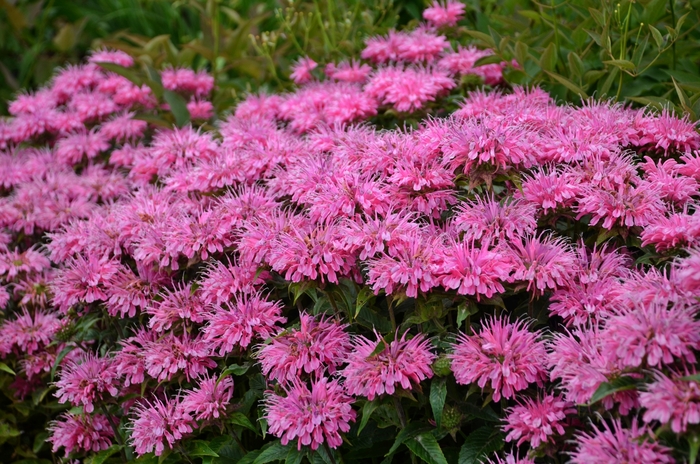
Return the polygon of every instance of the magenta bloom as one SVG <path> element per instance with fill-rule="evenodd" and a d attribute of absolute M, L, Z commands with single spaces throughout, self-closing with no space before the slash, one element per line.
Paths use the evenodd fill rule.
<path fill-rule="evenodd" d="M 350 350 L 350 337 L 345 331 L 347 325 L 321 317 L 316 318 L 303 312 L 300 315 L 300 329 L 292 328 L 284 330 L 274 337 L 270 343 L 261 347 L 258 353 L 258 358 L 261 365 L 263 374 L 267 376 L 269 380 L 276 380 L 282 383 L 291 382 L 300 377 L 302 373 L 310 374 L 314 372 L 320 376 L 326 369 L 330 373 L 335 372 L 337 366 L 343 363 Z"/>
<path fill-rule="evenodd" d="M 657 218 L 645 228 L 640 236 L 642 240 L 642 246 L 653 244 L 658 252 L 660 252 L 683 246 L 692 246 L 700 243 L 700 214 L 696 213 L 692 215 L 684 213 L 675 213 L 668 216 L 661 216 Z"/>
<path fill-rule="evenodd" d="M 508 398 L 514 397 L 516 392 L 525 389 L 532 383 L 542 384 L 546 377 L 546 352 L 544 343 L 537 340 L 538 333 L 529 331 L 523 320 L 511 324 L 505 319 L 494 318 L 486 319 L 480 332 L 471 336 L 460 334 L 454 347 L 454 351 L 449 357 L 452 361 L 451 367 L 457 383 L 467 385 L 475 382 L 482 389 L 489 385 L 493 392 L 493 401 L 499 401 L 501 397 Z"/>
<path fill-rule="evenodd" d="M 254 293 L 265 281 L 271 275 L 266 271 L 259 271 L 257 266 L 251 263 L 234 261 L 227 264 L 217 261 L 209 262 L 203 273 L 203 277 L 200 282 L 200 287 L 201 299 L 206 305 L 216 304 L 220 304 L 229 300 L 238 293 Z"/>
<path fill-rule="evenodd" d="M 345 389 L 350 395 L 363 396 L 371 400 L 378 396 L 385 394 L 394 395 L 397 386 L 405 390 L 411 390 L 414 384 L 418 384 L 426 378 L 431 378 L 433 374 L 431 365 L 437 356 L 431 351 L 430 341 L 420 334 L 409 340 L 406 340 L 407 331 L 399 338 L 387 343 L 380 335 L 375 332 L 378 340 L 373 341 L 361 336 L 354 337 L 353 348 L 347 358 L 347 367 L 342 371 L 342 375 L 345 379 Z M 384 349 L 379 353 L 372 355 L 380 343 L 384 343 Z"/>
<path fill-rule="evenodd" d="M 61 329 L 62 325 L 61 321 L 53 314 L 49 314 L 39 310 L 35 310 L 33 317 L 25 308 L 12 320 L 5 320 L 0 329 L 0 354 L 3 358 L 13 351 L 24 354 L 30 355 L 49 345 L 53 339 L 53 336 Z"/>
<path fill-rule="evenodd" d="M 630 463 L 665 464 L 674 462 L 669 449 L 654 442 L 647 435 L 649 431 L 646 427 L 641 426 L 633 419 L 632 429 L 624 429 L 619 419 L 615 419 L 611 426 L 603 421 L 602 428 L 593 427 L 593 432 L 582 432 L 577 435 L 577 450 L 571 454 L 573 464 L 611 464 Z"/>
<path fill-rule="evenodd" d="M 696 310 L 676 304 L 668 308 L 666 302 L 636 303 L 630 307 L 623 307 L 614 311 L 612 315 L 605 320 L 604 329 L 601 333 L 601 340 L 607 352 L 616 357 L 620 368 L 635 367 L 642 365 L 659 367 L 663 364 L 668 365 L 681 358 L 693 365 L 696 361 L 694 351 L 700 349 L 700 321 L 695 319 Z"/>
<path fill-rule="evenodd" d="M 566 401 L 560 397 L 550 394 L 535 400 L 527 398 L 516 406 L 507 409 L 506 424 L 502 429 L 509 434 L 505 437 L 508 442 L 516 440 L 518 446 L 525 442 L 529 442 L 532 448 L 537 448 L 541 443 L 554 442 L 552 436 L 557 435 L 564 435 L 565 431 L 562 423 L 568 414 L 577 413 L 572 403 Z"/>
<path fill-rule="evenodd" d="M 265 404 L 265 417 L 268 422 L 270 433 L 280 438 L 283 446 L 296 439 L 298 450 L 303 446 L 310 446 L 314 451 L 325 442 L 332 448 L 338 448 L 343 441 L 339 433 L 350 431 L 350 422 L 355 421 L 356 414 L 351 406 L 353 399 L 344 393 L 343 388 L 337 380 L 330 381 L 325 377 L 312 383 L 310 392 L 306 384 L 296 381 L 289 386 L 282 387 L 287 396 L 283 397 L 271 392 L 266 393 Z"/>
<path fill-rule="evenodd" d="M 300 85 L 310 81 L 313 79 L 313 75 L 311 73 L 318 65 L 315 61 L 308 57 L 302 57 L 292 68 L 292 73 L 290 76 L 293 81 L 297 84 Z"/>
<path fill-rule="evenodd" d="M 672 274 L 673 281 L 685 292 L 696 297 L 700 297 L 700 248 L 696 248 L 688 251 L 689 255 L 687 258 L 681 259 L 676 262 L 673 269 Z"/>
<path fill-rule="evenodd" d="M 452 26 L 456 25 L 458 20 L 462 18 L 466 7 L 461 1 L 449 0 L 441 4 L 438 0 L 434 0 L 431 6 L 423 11 L 423 18 L 435 27 Z"/>
<path fill-rule="evenodd" d="M 365 92 L 379 101 L 383 104 L 392 105 L 398 112 L 414 112 L 424 107 L 427 102 L 434 101 L 439 96 L 446 93 L 455 86 L 454 80 L 448 76 L 446 72 L 437 69 L 417 68 L 411 67 L 396 66 L 378 69 L 371 77 L 369 81 L 365 86 Z"/>
<path fill-rule="evenodd" d="M 112 440 L 114 433 L 105 415 L 81 415 L 69 413 L 63 413 L 58 420 L 52 421 L 48 425 L 49 437 L 46 439 L 53 444 L 52 451 L 54 454 L 61 448 L 65 448 L 65 455 L 67 458 L 70 453 L 75 452 L 91 451 L 96 452 L 109 448 L 112 444 Z"/>
<path fill-rule="evenodd" d="M 546 213 L 551 210 L 555 210 L 559 208 L 567 208 L 572 206 L 580 190 L 580 188 L 571 172 L 562 171 L 556 168 L 542 168 L 534 172 L 529 176 L 524 177 L 522 185 L 523 197 L 528 201 L 536 205 Z"/>
<path fill-rule="evenodd" d="M 63 312 L 67 312 L 72 306 L 79 302 L 88 303 L 110 299 L 105 288 L 111 279 L 119 270 L 120 266 L 116 261 L 101 258 L 91 253 L 86 260 L 81 254 L 69 261 L 67 267 L 60 269 L 52 282 L 53 301 Z"/>
<path fill-rule="evenodd" d="M 57 388 L 55 395 L 61 403 L 69 402 L 75 406 L 82 405 L 85 412 L 90 413 L 94 411 L 94 402 L 103 399 L 107 392 L 112 396 L 117 396 L 119 392 L 118 388 L 118 376 L 110 358 L 100 358 L 93 354 L 87 352 L 76 361 L 69 361 L 59 374 L 59 379 L 55 384 Z"/>
<path fill-rule="evenodd" d="M 341 82 L 360 83 L 365 83 L 372 69 L 368 64 L 362 64 L 356 60 L 352 60 L 351 62 L 343 61 L 337 65 L 333 63 L 327 64 L 324 70 L 325 74 L 330 78 Z"/>
<path fill-rule="evenodd" d="M 537 223 L 535 215 L 536 209 L 533 204 L 519 200 L 508 198 L 499 202 L 495 198 L 477 196 L 475 200 L 462 203 L 457 206 L 457 213 L 453 219 L 456 229 L 463 232 L 465 241 L 479 240 L 491 243 L 497 243 L 506 239 L 511 240 L 516 240 L 533 233 L 536 229 Z"/>
<path fill-rule="evenodd" d="M 51 262 L 40 252 L 34 249 L 29 249 L 21 253 L 15 249 L 11 251 L 0 252 L 0 277 L 9 281 L 22 274 L 35 272 L 39 272 L 51 266 Z"/>
<path fill-rule="evenodd" d="M 656 420 L 665 425 L 670 423 L 672 431 L 678 434 L 685 433 L 689 425 L 700 423 L 700 383 L 696 381 L 683 379 L 683 374 L 674 373 L 673 379 L 660 372 L 656 372 L 654 381 L 646 386 L 646 391 L 641 392 L 639 396 L 640 405 L 647 410 L 643 416 L 643 420 L 648 423 Z"/>
<path fill-rule="evenodd" d="M 212 312 L 208 317 L 208 325 L 203 329 L 205 342 L 209 345 L 212 352 L 217 351 L 220 356 L 224 356 L 232 351 L 236 344 L 244 349 L 250 345 L 254 337 L 265 339 L 273 335 L 276 329 L 276 324 L 285 322 L 286 318 L 281 316 L 282 306 L 279 301 L 273 302 L 265 300 L 260 293 L 250 295 L 244 294 L 237 296 L 231 303 L 223 303 L 214 307 Z"/>
<path fill-rule="evenodd" d="M 187 333 L 176 335 L 169 332 L 156 340 L 146 345 L 143 354 L 143 365 L 148 374 L 159 381 L 170 380 L 174 378 L 177 373 L 182 372 L 188 380 L 201 377 L 207 373 L 207 369 L 216 368 L 216 363 L 210 358 L 211 352 L 206 342 L 199 337 L 195 338 Z"/>
<path fill-rule="evenodd" d="M 165 449 L 166 444 L 170 448 L 184 436 L 193 431 L 193 420 L 180 406 L 176 399 L 170 399 L 164 402 L 156 398 L 153 402 L 145 401 L 134 407 L 135 417 L 129 425 L 131 432 L 131 443 L 138 455 L 154 452 L 156 456 L 160 456 Z"/>
<path fill-rule="evenodd" d="M 535 461 L 527 457 L 521 458 L 516 455 L 509 453 L 504 456 L 504 460 L 497 456 L 494 457 L 495 461 L 489 458 L 483 464 L 535 464 Z"/>
<path fill-rule="evenodd" d="M 170 329 L 173 324 L 186 321 L 199 322 L 203 321 L 205 310 L 199 291 L 193 291 L 190 284 L 175 287 L 172 291 L 168 290 L 163 291 L 160 295 L 162 299 L 160 302 L 153 302 L 152 306 L 148 307 L 146 312 L 150 314 L 149 327 L 158 332 Z"/>
<path fill-rule="evenodd" d="M 483 296 L 490 298 L 495 294 L 505 292 L 502 282 L 508 279 L 513 264 L 507 253 L 501 253 L 497 249 L 489 250 L 488 243 L 476 248 L 473 243 L 461 242 L 446 246 L 444 251 L 443 274 L 440 278 L 441 284 L 448 289 L 456 289 L 459 295 L 475 295 L 478 301 Z"/>
<path fill-rule="evenodd" d="M 226 409 L 231 399 L 233 392 L 233 379 L 230 377 L 226 377 L 220 380 L 215 375 L 214 377 L 201 379 L 197 388 L 185 392 L 180 404 L 180 407 L 186 415 L 190 416 L 197 420 L 205 420 L 217 419 L 222 416 L 226 416 Z"/>
<path fill-rule="evenodd" d="M 540 235 L 540 236 L 527 237 L 522 240 L 516 240 L 510 243 L 512 250 L 512 256 L 516 263 L 515 272 L 511 277 L 511 281 L 522 281 L 527 282 L 527 289 L 536 293 L 544 294 L 547 289 L 554 289 L 568 285 L 569 280 L 576 270 L 575 258 L 569 246 L 560 238 Z"/>

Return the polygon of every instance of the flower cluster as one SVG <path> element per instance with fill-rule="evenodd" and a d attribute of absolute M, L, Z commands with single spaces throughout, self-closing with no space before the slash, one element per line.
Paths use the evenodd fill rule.
<path fill-rule="evenodd" d="M 283 445 L 333 454 L 351 433 L 356 455 L 365 457 L 362 444 L 395 432 L 382 454 L 429 448 L 434 458 L 446 433 L 455 436 L 465 418 L 499 418 L 500 423 L 470 428 L 470 443 L 488 427 L 491 443 L 514 442 L 501 456 L 480 456 L 486 462 L 527 463 L 562 451 L 575 462 L 674 462 L 671 448 L 691 436 L 700 420 L 697 353 L 700 349 L 700 134 L 687 118 L 591 100 L 579 106 L 559 105 L 541 89 L 511 88 L 502 81 L 506 63 L 476 64 L 493 51 L 452 45 L 446 36 L 466 13 L 461 2 L 433 2 L 419 28 L 369 38 L 359 58 L 323 64 L 302 56 L 289 76 L 298 87 L 286 93 L 249 95 L 223 120 L 211 121 L 214 80 L 206 72 L 174 67 L 161 70 L 162 88 L 185 100 L 192 121 L 179 127 L 150 123 L 169 108 L 149 86 L 135 83 L 99 63 L 131 68 L 135 61 L 123 52 L 99 50 L 86 63 L 61 69 L 46 88 L 17 96 L 0 126 L 0 368 L 17 375 L 5 384 L 19 404 L 39 403 L 51 384 L 59 404 L 74 408 L 48 422 L 49 442 L 72 458 L 110 449 L 160 456 L 190 440 L 235 428 L 223 450 L 250 463 L 273 447 L 248 452 L 242 443 L 265 446 L 266 430 Z M 472 74 L 491 88 L 460 95 L 459 77 Z M 672 440 L 653 432 L 660 424 L 678 436 Z M 283 458 L 297 463 L 303 456 L 292 449 Z M 412 122 L 387 130 L 388 120 Z"/>

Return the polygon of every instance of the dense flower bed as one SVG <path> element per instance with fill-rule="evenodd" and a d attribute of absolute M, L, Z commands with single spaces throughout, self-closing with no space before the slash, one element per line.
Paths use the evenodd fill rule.
<path fill-rule="evenodd" d="M 13 117 L 0 122 L 0 280 L 2 374 L 14 408 L 47 406 L 51 449 L 72 459 L 97 453 L 101 461 L 154 456 L 211 462 L 317 462 L 366 462 L 373 459 L 419 459 L 431 463 L 455 462 L 536 463 L 694 462 L 698 449 L 700 390 L 696 353 L 700 348 L 700 280 L 699 217 L 700 138 L 693 124 L 676 116 L 593 101 L 578 107 L 557 104 L 540 89 L 507 88 L 500 74 L 506 63 L 476 64 L 490 52 L 469 47 L 452 48 L 445 35 L 464 11 L 457 2 L 426 9 L 424 26 L 369 39 L 361 60 L 327 64 L 323 81 L 316 62 L 305 57 L 291 73 L 299 89 L 283 95 L 251 95 L 214 129 L 202 124 L 213 117 L 209 96 L 215 82 L 207 73 L 168 68 L 159 75 L 162 88 L 180 96 L 195 124 L 162 129 L 145 116 L 170 110 L 153 89 L 114 73 L 134 63 L 122 52 L 98 51 L 85 64 L 60 70 L 49 87 L 17 98 L 9 107 Z M 471 92 L 456 112 L 446 115 L 439 102 L 460 87 L 459 77 L 470 73 L 501 90 Z M 378 129 L 372 118 L 411 113 L 422 121 L 417 128 Z"/>

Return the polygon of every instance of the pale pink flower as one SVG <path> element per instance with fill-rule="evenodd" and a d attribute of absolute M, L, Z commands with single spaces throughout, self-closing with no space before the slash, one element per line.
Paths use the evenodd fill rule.
<path fill-rule="evenodd" d="M 544 343 L 538 340 L 538 333 L 529 331 L 525 322 L 521 320 L 511 323 L 502 318 L 490 318 L 485 321 L 481 330 L 472 336 L 460 334 L 455 345 L 453 353 L 448 356 L 452 362 L 451 367 L 457 382 L 464 385 L 474 383 L 483 389 L 488 385 L 492 391 L 494 401 L 499 401 L 502 397 L 507 399 L 514 397 L 516 392 L 524 389 L 534 382 L 541 385 L 546 376 L 546 352 Z"/>
<path fill-rule="evenodd" d="M 201 288 L 199 289 L 201 301 L 208 305 L 215 304 L 220 304 L 229 301 L 235 295 L 239 293 L 253 293 L 263 285 L 270 276 L 268 271 L 260 270 L 257 265 L 241 261 L 235 260 L 227 264 L 217 261 L 210 262 L 205 269 L 199 283 Z"/>
<path fill-rule="evenodd" d="M 169 278 L 164 274 L 150 267 L 137 264 L 138 275 L 128 268 L 122 266 L 109 280 L 106 284 L 106 292 L 109 296 L 106 305 L 108 311 L 111 316 L 134 317 L 138 309 L 142 311 L 152 305 L 160 287 L 170 282 Z"/>
<path fill-rule="evenodd" d="M 75 94 L 71 97 L 66 106 L 79 122 L 99 121 L 104 119 L 116 112 L 121 108 L 118 103 L 108 96 L 100 92 L 93 91 Z"/>
<path fill-rule="evenodd" d="M 678 205 L 685 205 L 694 197 L 700 196 L 700 185 L 694 178 L 683 175 L 679 173 L 681 166 L 674 159 L 669 159 L 655 163 L 650 157 L 646 156 L 645 162 L 640 165 L 645 172 L 645 178 L 653 188 L 658 189 L 660 194 L 665 200 Z"/>
<path fill-rule="evenodd" d="M 124 377 L 124 386 L 138 385 L 143 383 L 146 369 L 145 358 L 150 351 L 152 345 L 156 342 L 158 335 L 155 331 L 140 328 L 134 336 L 118 341 L 123 348 L 115 354 L 113 364 L 117 373 L 120 377 Z"/>
<path fill-rule="evenodd" d="M 665 154 L 669 154 L 669 151 L 688 154 L 693 150 L 700 148 L 700 135 L 697 130 L 697 125 L 689 121 L 687 115 L 680 119 L 673 115 L 668 109 L 664 109 L 660 115 L 648 115 L 637 122 L 638 126 L 637 129 L 641 131 L 642 135 L 638 145 L 642 146 L 647 145 L 653 149 L 662 150 Z"/>
<path fill-rule="evenodd" d="M 107 358 L 100 358 L 91 353 L 85 353 L 76 361 L 70 361 L 60 370 L 56 384 L 57 390 L 54 394 L 61 404 L 69 402 L 75 406 L 82 405 L 85 412 L 90 413 L 94 411 L 94 403 L 106 399 L 106 392 L 113 396 L 118 396 L 118 376 L 111 359 Z"/>
<path fill-rule="evenodd" d="M 535 400 L 527 398 L 516 406 L 507 409 L 503 431 L 508 433 L 505 440 L 508 442 L 516 440 L 518 447 L 525 442 L 530 442 L 531 448 L 536 448 L 542 443 L 554 443 L 554 435 L 565 435 L 565 430 L 562 423 L 568 414 L 576 413 L 573 403 L 568 402 L 556 395 L 549 394 Z"/>
<path fill-rule="evenodd" d="M 371 400 L 384 394 L 393 395 L 398 387 L 404 390 L 411 390 L 416 385 L 427 378 L 431 378 L 433 374 L 431 366 L 436 357 L 432 351 L 430 342 L 422 333 L 406 341 L 407 331 L 399 339 L 396 333 L 394 341 L 388 342 L 379 334 L 375 330 L 376 341 L 370 340 L 363 336 L 356 336 L 353 340 L 353 346 L 347 358 L 347 367 L 340 372 L 345 380 L 344 386 L 347 393 L 356 396 L 363 396 Z M 383 349 L 378 351 L 379 343 L 383 344 Z"/>
<path fill-rule="evenodd" d="M 466 6 L 458 0 L 448 0 L 442 3 L 438 0 L 434 0 L 430 7 L 423 11 L 423 18 L 431 25 L 436 27 L 451 26 L 455 26 L 464 14 Z"/>
<path fill-rule="evenodd" d="M 647 410 L 643 416 L 643 420 L 648 423 L 656 420 L 665 425 L 670 423 L 671 428 L 675 434 L 685 433 L 689 425 L 700 423 L 700 383 L 685 377 L 682 373 L 673 373 L 672 379 L 661 372 L 655 372 L 654 381 L 646 386 L 646 390 L 641 392 L 639 397 L 640 405 Z"/>
<path fill-rule="evenodd" d="M 41 252 L 34 248 L 32 248 L 20 253 L 17 249 L 10 251 L 0 251 L 0 276 L 9 282 L 19 275 L 24 275 L 32 273 L 38 273 L 51 266 L 51 262 Z"/>
<path fill-rule="evenodd" d="M 298 85 L 306 83 L 314 79 L 311 73 L 318 65 L 315 61 L 308 57 L 303 57 L 298 60 L 296 64 L 292 66 L 292 71 L 290 78 Z"/>
<path fill-rule="evenodd" d="M 277 329 L 276 324 L 285 322 L 286 318 L 281 316 L 282 306 L 279 301 L 272 302 L 264 299 L 261 293 L 236 295 L 233 301 L 214 306 L 211 313 L 206 317 L 208 324 L 203 328 L 204 338 L 212 352 L 217 351 L 220 356 L 224 356 L 232 351 L 235 345 L 245 349 L 251 344 L 254 337 L 264 340 L 270 337 Z"/>
<path fill-rule="evenodd" d="M 51 285 L 51 289 L 54 296 L 53 301 L 63 312 L 67 312 L 72 306 L 78 303 L 92 303 L 96 301 L 104 301 L 108 300 L 107 286 L 111 279 L 120 269 L 119 264 L 115 260 L 102 259 L 91 253 L 86 260 L 82 255 L 78 255 L 67 263 L 67 267 L 58 270 L 56 276 Z"/>
<path fill-rule="evenodd" d="M 447 48 L 449 48 L 449 43 L 445 36 L 439 35 L 425 28 L 419 28 L 409 32 L 402 32 L 390 31 L 386 37 L 373 37 L 367 40 L 366 47 L 361 53 L 361 57 L 377 63 L 385 63 L 391 61 L 405 61 L 414 63 L 421 62 L 432 62 Z"/>
<path fill-rule="evenodd" d="M 272 120 L 276 117 L 279 106 L 283 99 L 280 95 L 267 95 L 262 93 L 257 95 L 249 95 L 241 102 L 237 106 L 234 114 L 236 118 L 251 120 L 257 119 Z"/>
<path fill-rule="evenodd" d="M 111 446 L 114 433 L 106 417 L 102 415 L 63 413 L 58 420 L 50 421 L 48 427 L 49 436 L 46 440 L 52 444 L 52 452 L 57 453 L 60 448 L 65 448 L 66 458 L 70 453 L 87 451 L 98 452 L 107 449 Z"/>
<path fill-rule="evenodd" d="M 628 429 L 623 428 L 620 419 L 614 419 L 611 426 L 604 420 L 601 428 L 593 427 L 593 432 L 580 432 L 576 438 L 577 449 L 571 455 L 573 464 L 613 464 L 628 463 L 667 464 L 676 462 L 672 457 L 669 449 L 654 442 L 650 436 L 652 432 L 647 427 L 639 425 L 637 419 L 632 419 L 632 427 Z"/>
<path fill-rule="evenodd" d="M 641 185 L 637 187 L 626 185 L 622 185 L 612 190 L 590 187 L 582 189 L 576 208 L 577 220 L 586 215 L 591 215 L 590 225 L 596 225 L 602 222 L 601 226 L 606 229 L 611 229 L 616 225 L 629 227 L 636 226 L 645 226 L 653 222 L 662 215 L 665 210 L 658 191 L 652 189 L 647 185 Z"/>
<path fill-rule="evenodd" d="M 669 308 L 665 302 L 655 302 L 648 303 L 639 302 L 635 304 L 613 309 L 611 315 L 605 319 L 604 329 L 601 333 L 601 341 L 606 351 L 616 358 L 620 368 L 635 368 L 640 366 L 659 367 L 673 363 L 678 359 L 683 359 L 691 364 L 696 362 L 694 351 L 700 349 L 700 322 L 695 317 L 696 311 L 677 303 Z"/>
<path fill-rule="evenodd" d="M 189 112 L 191 119 L 196 120 L 208 120 L 213 117 L 214 113 L 214 107 L 211 101 L 194 99 L 189 101 L 186 106 Z"/>
<path fill-rule="evenodd" d="M 331 381 L 325 378 L 312 382 L 311 390 L 303 383 L 296 381 L 290 385 L 281 387 L 287 396 L 283 397 L 271 392 L 267 393 L 265 399 L 265 417 L 269 425 L 269 430 L 272 435 L 280 437 L 283 445 L 287 444 L 291 441 L 296 440 L 298 450 L 303 446 L 309 446 L 314 450 L 325 443 L 331 448 L 338 448 L 343 442 L 340 432 L 344 433 L 350 431 L 350 422 L 355 422 L 356 414 L 351 406 L 353 399 L 344 393 L 343 388 L 336 379 Z"/>
<path fill-rule="evenodd" d="M 280 382 L 291 382 L 298 378 L 304 373 L 322 375 L 326 370 L 332 374 L 339 365 L 343 364 L 350 350 L 350 337 L 346 332 L 347 325 L 321 317 L 316 318 L 303 312 L 300 315 L 300 329 L 292 328 L 283 330 L 273 338 L 269 344 L 262 345 L 257 354 L 264 375 L 270 380 L 276 380 Z"/>
<path fill-rule="evenodd" d="M 189 416 L 197 420 L 202 420 L 206 421 L 226 416 L 226 411 L 232 397 L 234 384 L 233 380 L 230 376 L 220 379 L 216 376 L 210 378 L 206 377 L 201 379 L 195 389 L 184 392 L 179 407 Z"/>
<path fill-rule="evenodd" d="M 165 88 L 172 91 L 177 91 L 198 96 L 206 96 L 213 90 L 214 84 L 214 78 L 203 71 L 196 71 L 186 68 L 178 68 L 176 69 L 166 69 L 161 72 L 162 83 Z"/>
<path fill-rule="evenodd" d="M 460 75 L 475 74 L 475 65 L 478 60 L 482 58 L 493 54 L 492 50 L 482 50 L 472 46 L 465 47 L 460 44 L 456 52 L 446 53 L 437 63 L 438 68 L 446 70 L 452 75 Z M 468 102 L 474 99 L 480 94 L 474 95 L 472 91 L 467 98 L 469 98 L 467 105 L 472 106 L 475 102 Z M 499 95 L 494 92 L 488 94 L 484 94 L 482 98 L 493 98 Z M 462 116 L 467 116 L 468 111 L 463 108 L 459 113 Z"/>
<path fill-rule="evenodd" d="M 691 295 L 696 297 L 700 297 L 700 247 L 688 250 L 689 256 L 685 258 L 677 260 L 673 268 L 672 275 L 673 282 L 677 284 L 679 288 Z"/>
<path fill-rule="evenodd" d="M 131 432 L 130 442 L 139 456 L 152 452 L 159 457 L 165 450 L 167 445 L 170 449 L 185 436 L 193 431 L 194 421 L 180 406 L 177 399 L 168 399 L 164 402 L 159 399 L 154 399 L 152 403 L 146 400 L 134 407 L 134 419 L 127 425 Z"/>
<path fill-rule="evenodd" d="M 354 254 L 359 251 L 359 259 L 365 260 L 390 249 L 393 255 L 399 247 L 404 247 L 414 238 L 420 227 L 418 223 L 412 221 L 416 219 L 415 215 L 398 212 L 391 212 L 383 216 L 376 215 L 372 216 L 364 216 L 358 218 L 348 219 L 344 222 L 346 226 L 341 239 L 345 248 Z"/>
<path fill-rule="evenodd" d="M 538 206 L 545 213 L 556 210 L 560 208 L 570 208 L 574 203 L 581 190 L 580 186 L 576 184 L 575 176 L 571 173 L 553 166 L 548 168 L 541 168 L 523 177 L 522 188 L 522 196 L 528 201 Z"/>
<path fill-rule="evenodd" d="M 683 247 L 697 245 L 700 241 L 700 214 L 696 213 L 691 215 L 686 212 L 674 213 L 668 216 L 660 216 L 644 228 L 640 236 L 642 240 L 642 246 L 653 244 L 658 252 L 662 252 L 679 247 Z"/>
<path fill-rule="evenodd" d="M 148 125 L 146 121 L 134 119 L 135 113 L 131 112 L 127 112 L 116 116 L 110 120 L 103 123 L 99 129 L 99 133 L 104 139 L 124 143 L 128 141 L 136 141 L 143 137 L 143 135 Z"/>

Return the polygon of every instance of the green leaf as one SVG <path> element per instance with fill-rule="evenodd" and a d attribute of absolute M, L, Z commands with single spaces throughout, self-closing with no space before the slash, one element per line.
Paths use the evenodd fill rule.
<path fill-rule="evenodd" d="M 285 460 L 285 464 L 301 464 L 302 461 L 307 452 L 299 450 L 292 446 L 287 455 Z"/>
<path fill-rule="evenodd" d="M 256 434 L 260 433 L 248 418 L 247 416 L 240 412 L 236 412 L 231 414 L 228 420 L 229 423 L 247 428 Z"/>
<path fill-rule="evenodd" d="M 40 452 L 42 448 L 46 442 L 46 440 L 48 437 L 48 432 L 42 432 L 38 434 L 37 434 L 35 438 L 33 443 L 32 450 L 35 454 Z"/>
<path fill-rule="evenodd" d="M 493 38 L 489 35 L 479 31 L 471 30 L 465 30 L 464 32 L 470 36 L 482 42 L 486 46 L 490 49 L 496 49 L 496 44 Z"/>
<path fill-rule="evenodd" d="M 91 457 L 86 460 L 85 464 L 102 464 L 113 455 L 117 453 L 121 450 L 123 446 L 115 444 Z"/>
<path fill-rule="evenodd" d="M 419 435 L 406 441 L 406 446 L 417 456 L 427 463 L 432 464 L 447 464 L 447 461 L 435 437 L 430 433 L 426 432 Z"/>
<path fill-rule="evenodd" d="M 187 451 L 190 456 L 203 456 L 220 457 L 214 450 L 213 451 L 207 442 L 203 440 L 195 440 L 188 444 Z"/>
<path fill-rule="evenodd" d="M 614 59 L 616 60 L 606 60 L 602 62 L 609 65 L 614 66 L 622 70 L 628 71 L 632 71 L 636 69 L 636 67 L 634 63 L 628 60 Z"/>
<path fill-rule="evenodd" d="M 429 399 L 433 414 L 438 428 L 441 426 L 442 415 L 446 400 L 447 391 L 445 379 L 434 378 L 431 383 L 430 394 Z"/>
<path fill-rule="evenodd" d="M 588 94 L 580 87 L 564 77 L 558 74 L 544 70 L 547 74 L 558 82 L 563 85 L 581 98 L 586 99 L 588 98 Z"/>
<path fill-rule="evenodd" d="M 368 303 L 370 301 L 375 298 L 374 292 L 372 290 L 370 286 L 364 286 L 357 295 L 356 303 L 355 307 L 354 318 L 357 318 L 360 312 Z"/>
<path fill-rule="evenodd" d="M 401 429 L 396 438 L 392 446 L 385 456 L 386 457 L 395 453 L 404 442 L 409 439 L 412 438 L 420 433 L 431 430 L 429 426 L 428 428 L 425 424 L 418 422 L 410 422 L 405 428 Z"/>
<path fill-rule="evenodd" d="M 457 328 L 459 328 L 464 320 L 465 320 L 470 316 L 476 314 L 479 310 L 478 306 L 472 301 L 467 301 L 467 302 L 460 304 L 457 309 L 457 319 L 456 317 Z"/>
<path fill-rule="evenodd" d="M 479 464 L 489 455 L 501 449 L 504 445 L 502 435 L 497 431 L 488 426 L 484 426 L 472 432 L 466 439 L 459 453 L 458 464 Z"/>
<path fill-rule="evenodd" d="M 592 405 L 608 396 L 621 391 L 632 390 L 636 389 L 639 382 L 631 377 L 625 376 L 617 378 L 610 382 L 602 382 L 589 401 L 589 405 Z"/>
<path fill-rule="evenodd" d="M 292 304 L 295 304 L 300 297 L 308 292 L 309 290 L 317 287 L 316 281 L 301 281 L 301 282 L 289 284 L 289 291 L 293 296 Z"/>
<path fill-rule="evenodd" d="M 504 60 L 498 55 L 489 55 L 483 57 L 479 59 L 474 63 L 474 67 L 477 67 L 490 64 L 495 64 L 500 63 Z"/>
<path fill-rule="evenodd" d="M 648 25 L 649 28 L 651 32 L 653 38 L 658 48 L 663 48 L 664 44 L 665 46 L 664 40 L 662 35 L 658 29 L 651 25 Z"/>
<path fill-rule="evenodd" d="M 275 441 L 261 452 L 253 462 L 253 464 L 264 464 L 280 460 L 286 460 L 289 453 L 289 447 L 283 446 L 280 441 Z"/>
<path fill-rule="evenodd" d="M 357 433 L 358 436 L 367 424 L 371 415 L 374 411 L 379 405 L 379 400 L 374 400 L 372 401 L 367 401 L 363 407 L 362 412 L 362 417 Z"/>
<path fill-rule="evenodd" d="M 237 364 L 230 365 L 225 368 L 220 375 L 217 383 L 221 381 L 224 378 L 230 375 L 240 376 L 244 374 L 248 371 L 251 366 L 251 363 L 245 363 L 241 365 Z"/>
<path fill-rule="evenodd" d="M 523 42 L 518 41 L 515 45 L 514 52 L 516 60 L 521 66 L 524 66 L 527 60 L 528 56 L 529 49 L 527 44 Z"/>
<path fill-rule="evenodd" d="M 67 346 L 62 350 L 60 351 L 55 360 L 50 373 L 51 379 L 53 381 L 57 369 L 61 362 L 66 356 L 68 354 L 74 349 L 77 347 L 75 346 Z"/>
<path fill-rule="evenodd" d="M 127 79 L 133 83 L 138 86 L 142 85 L 142 81 L 134 71 L 134 70 L 118 65 L 114 63 L 106 62 L 98 62 L 97 64 L 102 68 L 108 71 L 112 72 L 121 76 Z"/>
<path fill-rule="evenodd" d="M 554 70 L 558 59 L 556 47 L 554 42 L 551 42 L 545 49 L 542 53 L 539 63 L 541 67 L 545 72 Z"/>
<path fill-rule="evenodd" d="M 190 114 L 186 102 L 182 96 L 170 90 L 164 90 L 163 97 L 170 107 L 170 110 L 175 117 L 176 123 L 178 127 L 182 127 L 190 121 Z"/>
<path fill-rule="evenodd" d="M 571 75 L 576 76 L 577 80 L 580 80 L 584 73 L 584 65 L 580 57 L 577 53 L 573 51 L 569 53 L 567 58 Z"/>
<path fill-rule="evenodd" d="M 0 362 L 0 371 L 3 371 L 15 376 L 16 374 L 6 363 L 2 362 Z"/>
<path fill-rule="evenodd" d="M 700 372 L 699 374 L 695 374 L 686 376 L 680 378 L 680 380 L 687 381 L 693 381 L 700 382 Z"/>

